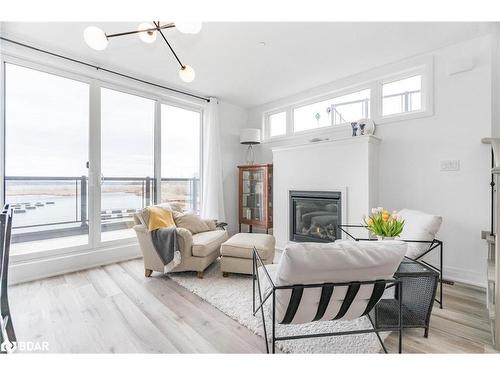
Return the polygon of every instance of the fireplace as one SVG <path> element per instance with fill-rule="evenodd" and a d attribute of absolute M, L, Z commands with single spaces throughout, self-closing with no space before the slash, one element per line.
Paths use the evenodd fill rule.
<path fill-rule="evenodd" d="M 332 242 L 341 237 L 337 225 L 341 223 L 341 192 L 319 191 L 290 191 L 289 195 L 290 229 L 290 240 L 297 242 Z"/>

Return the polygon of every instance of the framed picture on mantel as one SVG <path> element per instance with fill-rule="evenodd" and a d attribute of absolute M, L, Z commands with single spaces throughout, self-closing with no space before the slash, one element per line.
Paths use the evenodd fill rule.
<path fill-rule="evenodd" d="M 248 226 L 248 231 L 252 233 L 253 227 L 264 229 L 268 233 L 269 229 L 273 227 L 272 194 L 273 164 L 254 164 L 248 165 L 238 166 L 239 170 L 239 231 L 241 232 L 242 228 L 242 224 Z"/>

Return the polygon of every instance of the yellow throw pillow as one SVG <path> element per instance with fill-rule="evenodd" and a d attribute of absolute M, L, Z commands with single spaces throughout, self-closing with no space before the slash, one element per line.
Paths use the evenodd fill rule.
<path fill-rule="evenodd" d="M 167 210 L 163 208 L 153 206 L 148 208 L 149 216 L 148 226 L 148 230 L 150 231 L 161 228 L 175 227 L 176 225 L 173 218 L 172 211 Z"/>

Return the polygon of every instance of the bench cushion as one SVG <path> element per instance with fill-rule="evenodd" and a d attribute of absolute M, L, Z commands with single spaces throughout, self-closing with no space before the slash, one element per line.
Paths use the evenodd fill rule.
<path fill-rule="evenodd" d="M 316 284 L 361 281 L 368 281 L 392 278 L 407 250 L 407 243 L 400 241 L 350 241 L 344 240 L 326 244 L 314 243 L 299 243 L 288 246 L 283 253 L 277 267 L 275 278 L 276 286 L 303 284 Z M 310 322 L 314 319 L 322 293 L 321 287 L 304 289 L 300 305 L 293 319 L 292 324 Z M 362 285 L 357 293 L 356 298 L 343 318 L 347 320 L 359 317 L 366 307 L 374 285 Z M 321 320 L 329 320 L 334 318 L 339 310 L 347 291 L 347 286 L 337 286 L 331 296 L 327 309 Z M 276 313 L 278 323 L 283 320 L 290 300 L 291 289 L 276 291 Z"/>

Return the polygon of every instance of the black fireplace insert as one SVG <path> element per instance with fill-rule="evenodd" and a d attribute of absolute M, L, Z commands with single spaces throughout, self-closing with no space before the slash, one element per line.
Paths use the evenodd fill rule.
<path fill-rule="evenodd" d="M 297 242 L 331 242 L 341 238 L 341 234 L 337 226 L 342 223 L 341 218 L 341 193 L 330 191 L 290 191 L 289 195 L 290 229 L 290 240 Z"/>

